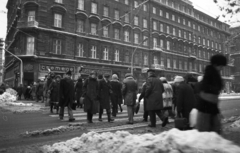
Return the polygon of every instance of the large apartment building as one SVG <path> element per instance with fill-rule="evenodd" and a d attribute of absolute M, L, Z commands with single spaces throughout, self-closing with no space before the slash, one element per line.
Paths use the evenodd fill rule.
<path fill-rule="evenodd" d="M 75 79 L 79 75 L 78 68 L 84 66 L 82 73 L 87 75 L 92 70 L 96 70 L 98 74 L 105 73 L 117 73 L 122 81 L 125 74 L 131 71 L 132 52 L 136 51 L 133 57 L 134 77 L 138 80 L 139 85 L 146 79 L 146 74 L 142 73 L 147 68 L 155 68 L 158 76 L 165 76 L 169 81 L 173 79 L 175 75 L 179 75 L 183 76 L 189 73 L 202 74 L 206 65 L 208 65 L 210 57 L 217 53 L 228 53 L 228 49 L 225 46 L 225 40 L 230 36 L 229 29 L 229 25 L 225 24 L 206 14 L 194 8 L 191 2 L 187 0 L 20 0 L 9 0 L 7 5 L 8 13 L 8 28 L 6 40 L 10 51 L 19 56 L 23 61 L 24 80 L 25 84 L 31 83 L 39 78 L 44 77 L 49 69 L 55 73 L 62 74 L 67 70 L 72 70 Z M 5 81 L 16 84 L 16 74 L 19 70 L 19 61 L 6 57 L 6 70 Z M 231 82 L 230 73 L 230 68 L 229 66 L 224 69 L 222 74 L 227 82 Z"/>

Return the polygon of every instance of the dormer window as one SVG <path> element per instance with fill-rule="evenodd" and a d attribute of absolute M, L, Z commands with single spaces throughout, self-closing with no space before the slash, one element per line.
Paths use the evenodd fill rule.
<path fill-rule="evenodd" d="M 35 21 L 35 11 L 29 11 L 28 14 L 28 22 L 33 21 Z"/>

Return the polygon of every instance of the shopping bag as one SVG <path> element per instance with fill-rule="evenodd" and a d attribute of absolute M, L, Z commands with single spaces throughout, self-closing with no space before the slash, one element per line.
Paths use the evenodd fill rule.
<path fill-rule="evenodd" d="M 188 122 L 186 118 L 176 118 L 174 122 L 175 124 L 175 128 L 182 130 L 189 128 L 188 127 Z"/>
<path fill-rule="evenodd" d="M 198 110 L 194 108 L 195 109 L 192 109 L 189 115 L 189 119 L 190 127 L 195 127 L 197 122 L 197 118 Z"/>
<path fill-rule="evenodd" d="M 140 108 L 140 103 L 136 103 L 134 107 L 134 111 L 136 115 L 137 114 Z"/>

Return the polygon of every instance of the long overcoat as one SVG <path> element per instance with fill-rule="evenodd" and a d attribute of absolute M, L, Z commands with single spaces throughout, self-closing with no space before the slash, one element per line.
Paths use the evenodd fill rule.
<path fill-rule="evenodd" d="M 83 86 L 82 79 L 78 79 L 78 81 L 75 86 L 75 97 L 76 99 L 74 100 L 80 100 L 80 96 L 81 97 L 83 93 L 83 89 L 82 91 Z"/>
<path fill-rule="evenodd" d="M 161 80 L 154 75 L 152 75 L 148 77 L 146 84 L 145 96 L 146 100 L 146 110 L 149 111 L 155 110 L 159 110 L 163 109 L 163 100 L 162 93 L 164 92 L 164 88 L 162 83 Z"/>
<path fill-rule="evenodd" d="M 111 83 L 112 92 L 111 97 L 112 102 L 116 103 L 117 104 L 122 104 L 122 97 L 121 90 L 122 86 L 120 82 L 117 80 L 112 80 Z"/>
<path fill-rule="evenodd" d="M 54 81 L 56 80 L 52 81 L 52 82 L 49 87 L 50 93 L 50 98 L 51 102 L 59 102 L 59 96 L 60 82 L 58 81 Z"/>
<path fill-rule="evenodd" d="M 181 82 L 177 88 L 177 99 L 176 97 L 177 103 L 177 109 L 178 113 L 182 113 L 183 117 L 188 119 L 189 117 L 189 115 L 192 109 L 193 109 L 196 102 L 196 98 L 193 90 L 191 86 L 190 85 L 185 83 L 186 82 Z"/>
<path fill-rule="evenodd" d="M 83 87 L 83 92 L 84 102 L 83 100 L 84 106 L 84 111 L 86 112 L 90 111 L 93 115 L 94 114 L 98 113 L 98 109 L 99 101 L 98 103 L 99 98 L 98 93 L 99 95 L 99 87 L 98 82 L 96 78 L 92 78 L 91 77 L 87 78 L 84 82 Z"/>
<path fill-rule="evenodd" d="M 133 77 L 128 77 L 123 80 L 122 92 L 124 100 L 124 104 L 128 106 L 134 106 L 136 102 L 138 87 L 136 82 Z"/>
<path fill-rule="evenodd" d="M 105 81 L 105 79 L 103 79 L 99 81 L 99 91 L 100 105 L 102 109 L 110 109 L 111 94 L 112 90 L 110 81 Z"/>
<path fill-rule="evenodd" d="M 62 107 L 68 106 L 69 104 L 71 105 L 73 104 L 74 96 L 74 83 L 72 79 L 68 78 L 65 78 L 60 80 L 59 93 L 59 106 Z"/>
<path fill-rule="evenodd" d="M 36 92 L 37 96 L 43 96 L 44 88 L 44 82 L 39 82 L 36 88 Z"/>

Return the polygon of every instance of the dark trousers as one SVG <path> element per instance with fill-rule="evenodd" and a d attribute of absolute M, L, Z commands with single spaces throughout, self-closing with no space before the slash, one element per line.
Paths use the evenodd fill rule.
<path fill-rule="evenodd" d="M 118 112 L 118 96 L 114 95 L 111 96 L 112 108 L 112 115 L 115 116 L 116 116 L 116 115 Z"/>
<path fill-rule="evenodd" d="M 80 105 L 80 100 L 77 100 L 77 107 L 83 108 L 81 107 L 83 107 L 81 103 Z"/>
<path fill-rule="evenodd" d="M 102 115 L 104 110 L 100 104 L 99 115 L 99 119 L 102 119 Z M 108 122 L 109 121 L 111 120 L 111 110 L 110 109 L 106 109 L 107 114 L 108 118 Z"/>
<path fill-rule="evenodd" d="M 164 115 L 164 111 L 158 110 L 153 110 L 149 111 L 149 112 L 151 124 L 152 126 L 156 126 L 156 114 L 163 122 L 166 117 Z"/>
<path fill-rule="evenodd" d="M 69 119 L 73 119 L 73 114 L 72 110 L 71 105 L 69 102 L 68 107 L 67 105 Z M 60 117 L 64 117 L 64 108 L 66 107 L 60 107 L 60 111 L 59 115 Z"/>
<path fill-rule="evenodd" d="M 144 107 L 143 111 L 144 109 L 143 118 L 146 122 L 148 119 L 149 114 L 147 110 L 146 109 L 146 101 L 144 99 L 143 106 L 144 104 Z"/>
<path fill-rule="evenodd" d="M 88 110 L 87 115 L 87 119 L 88 121 L 92 121 L 93 115 L 90 110 L 89 112 Z"/>

